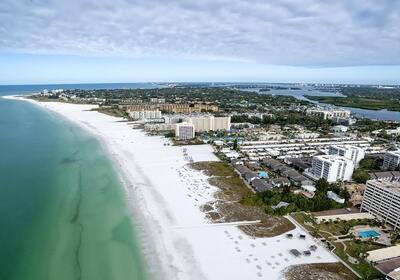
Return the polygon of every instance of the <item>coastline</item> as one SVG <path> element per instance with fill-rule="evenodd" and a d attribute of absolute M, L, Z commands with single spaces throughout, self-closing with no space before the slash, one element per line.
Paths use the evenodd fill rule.
<path fill-rule="evenodd" d="M 132 129 L 127 122 L 121 122 L 119 118 L 108 116 L 95 111 L 87 111 L 96 106 L 50 102 L 42 103 L 29 99 L 12 97 L 15 99 L 27 101 L 56 113 L 81 127 L 99 140 L 104 150 L 112 161 L 124 187 L 135 228 L 141 243 L 143 253 L 151 279 L 227 279 L 282 279 L 281 273 L 291 265 L 321 262 L 336 262 L 335 258 L 324 248 L 320 248 L 316 256 L 297 258 L 290 258 L 286 252 L 291 248 L 305 248 L 315 243 L 307 233 L 307 241 L 287 240 L 284 235 L 270 238 L 254 238 L 247 236 L 234 224 L 211 224 L 200 209 L 201 205 L 214 199 L 215 188 L 208 183 L 208 177 L 201 172 L 191 169 L 187 165 L 190 157 L 195 161 L 215 161 L 219 160 L 213 155 L 212 147 L 207 145 L 178 147 L 167 145 L 167 139 L 155 136 L 146 136 L 144 132 Z M 292 231 L 295 235 L 304 233 L 299 227 Z"/>

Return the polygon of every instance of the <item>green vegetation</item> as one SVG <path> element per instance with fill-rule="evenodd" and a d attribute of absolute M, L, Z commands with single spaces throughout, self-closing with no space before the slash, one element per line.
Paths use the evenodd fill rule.
<path fill-rule="evenodd" d="M 348 206 L 348 203 L 344 205 L 336 202 L 328 198 L 326 193 L 330 190 L 334 192 L 348 201 L 349 195 L 346 190 L 334 184 L 330 184 L 323 179 L 320 179 L 316 184 L 316 189 L 317 189 L 313 198 L 307 198 L 299 194 L 295 194 L 290 191 L 290 187 L 285 187 L 282 189 L 275 189 L 266 191 L 244 199 L 243 203 L 250 205 L 254 205 L 263 206 L 268 213 L 272 213 L 276 215 L 285 215 L 288 213 L 299 211 L 311 211 L 313 212 L 327 210 L 341 208 Z M 289 206 L 273 210 L 272 206 L 277 204 L 281 201 L 288 202 Z"/>
<path fill-rule="evenodd" d="M 384 89 L 369 87 L 350 87 L 346 88 L 341 88 L 342 93 L 346 97 L 328 96 L 311 96 L 307 95 L 306 97 L 311 100 L 318 101 L 324 103 L 333 104 L 339 106 L 347 107 L 351 107 L 374 110 L 378 110 L 385 109 L 393 111 L 400 111 L 400 89 Z"/>
<path fill-rule="evenodd" d="M 382 162 L 378 160 L 368 158 L 370 159 L 364 159 L 360 161 L 358 169 L 355 170 L 352 177 L 355 182 L 360 183 L 366 183 L 366 181 L 370 179 L 370 175 L 367 173 L 371 171 L 379 170 L 380 166 L 381 166 Z"/>
<path fill-rule="evenodd" d="M 381 163 L 378 161 L 374 159 L 368 158 L 364 158 L 366 159 L 362 159 L 359 163 L 359 168 L 361 168 L 365 170 L 379 170 Z"/>
<path fill-rule="evenodd" d="M 285 279 L 290 280 L 301 280 L 308 279 L 306 280 L 329 279 L 336 279 L 349 280 L 354 280 L 358 279 L 348 268 L 341 263 L 337 262 L 338 263 L 317 263 L 313 264 L 293 265 L 288 268 L 285 272 Z"/>
<path fill-rule="evenodd" d="M 353 180 L 358 183 L 366 183 L 366 181 L 370 179 L 370 177 L 367 171 L 362 169 L 358 169 L 356 170 L 355 170 L 352 176 Z"/>
<path fill-rule="evenodd" d="M 382 274 L 373 267 L 370 263 L 365 260 L 367 250 L 368 251 L 385 247 L 385 246 L 376 243 L 371 239 L 364 241 L 357 239 L 352 235 L 347 235 L 349 231 L 353 226 L 360 225 L 380 226 L 381 225 L 379 221 L 364 219 L 366 220 L 338 221 L 328 222 L 328 221 L 317 224 L 312 216 L 304 213 L 292 213 L 291 216 L 305 228 L 315 237 L 326 241 L 329 248 L 334 249 L 334 253 L 361 275 L 363 279 L 382 279 Z M 337 238 L 337 236 L 341 236 L 346 234 L 345 238 Z M 356 263 L 350 261 L 350 257 L 358 262 Z"/>
<path fill-rule="evenodd" d="M 237 175 L 229 164 L 225 162 L 196 162 L 198 163 L 193 163 L 192 165 L 195 169 L 204 170 L 207 174 L 209 176 L 219 176 L 217 177 L 224 176 L 230 176 Z"/>
<path fill-rule="evenodd" d="M 173 142 L 174 146 L 178 146 L 191 145 L 201 145 L 205 144 L 204 142 L 197 138 L 190 139 L 186 140 L 181 140 L 174 138 L 173 137 Z"/>
<path fill-rule="evenodd" d="M 391 89 L 387 88 L 363 87 L 347 87 L 341 89 L 342 94 L 351 97 L 361 97 L 375 99 L 381 99 L 399 100 L 400 96 L 400 88 L 395 88 Z"/>
<path fill-rule="evenodd" d="M 122 110 L 115 106 L 111 107 L 107 107 L 103 106 L 105 107 L 99 107 L 92 110 L 97 111 L 111 116 L 124 118 L 129 120 L 130 118 L 129 114 L 126 111 Z"/>
<path fill-rule="evenodd" d="M 128 105 L 139 101 L 144 103 L 149 102 L 151 98 L 161 98 L 165 99 L 166 103 L 176 103 L 177 99 L 181 103 L 210 103 L 219 105 L 223 112 L 237 111 L 258 110 L 263 111 L 272 106 L 278 106 L 289 107 L 295 104 L 308 104 L 308 102 L 298 100 L 290 96 L 275 96 L 253 92 L 238 90 L 239 89 L 207 87 L 184 86 L 180 87 L 174 87 L 150 89 L 107 89 L 85 90 L 80 89 L 68 90 L 64 90 L 62 94 L 69 96 L 76 96 L 76 100 L 105 100 L 104 105 Z"/>
<path fill-rule="evenodd" d="M 192 163 L 191 166 L 195 169 L 205 171 L 210 177 L 209 182 L 220 190 L 216 194 L 217 202 L 211 202 L 203 206 L 203 210 L 210 219 L 215 222 L 232 222 L 239 221 L 260 220 L 260 223 L 252 225 L 240 226 L 241 230 L 250 236 L 265 237 L 277 236 L 295 228 L 293 224 L 285 218 L 276 216 L 269 215 L 263 206 L 249 205 L 241 202 L 247 198 L 256 196 L 246 185 L 242 179 L 227 162 L 200 162 Z"/>
<path fill-rule="evenodd" d="M 306 98 L 323 103 L 333 104 L 333 105 L 345 107 L 351 107 L 365 109 L 373 110 L 377 110 L 386 109 L 392 111 L 400 111 L 400 104 L 398 100 L 394 101 L 394 100 L 387 99 L 381 100 L 383 99 L 377 99 L 358 97 L 344 97 L 322 96 L 311 96 L 307 95 Z"/>

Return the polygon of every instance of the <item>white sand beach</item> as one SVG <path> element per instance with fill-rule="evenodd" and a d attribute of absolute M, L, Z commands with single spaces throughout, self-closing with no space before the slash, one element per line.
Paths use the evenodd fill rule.
<path fill-rule="evenodd" d="M 292 231 L 294 237 L 288 240 L 285 235 L 272 238 L 252 238 L 246 235 L 234 224 L 211 224 L 200 209 L 201 205 L 214 199 L 212 194 L 217 190 L 207 182 L 207 176 L 198 171 L 190 169 L 187 165 L 190 161 L 218 161 L 210 145 L 185 146 L 181 147 L 167 145 L 169 140 L 156 136 L 147 136 L 143 131 L 135 129 L 119 119 L 89 110 L 94 107 L 90 105 L 75 105 L 55 102 L 41 103 L 30 101 L 59 114 L 79 125 L 100 139 L 115 164 L 126 187 L 128 202 L 131 207 L 134 222 L 143 246 L 144 254 L 149 265 L 150 272 L 155 278 L 166 279 L 266 279 L 270 280 L 283 279 L 282 271 L 291 265 L 311 263 L 336 262 L 335 258 L 325 249 L 314 242 L 309 234 L 304 241 L 298 238 L 298 234 L 305 234 L 299 227 Z M 309 256 L 294 257 L 289 253 L 290 249 L 306 250 L 314 243 L 319 248 Z"/>

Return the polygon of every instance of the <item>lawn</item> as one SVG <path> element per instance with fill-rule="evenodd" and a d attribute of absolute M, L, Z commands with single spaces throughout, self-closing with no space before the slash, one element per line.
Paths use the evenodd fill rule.
<path fill-rule="evenodd" d="M 371 250 L 382 248 L 384 246 L 371 242 L 365 241 L 349 240 L 341 242 L 337 242 L 335 238 L 330 234 L 337 235 L 342 235 L 342 232 L 345 226 L 363 224 L 368 224 L 368 221 L 358 220 L 347 222 L 336 222 L 322 223 L 318 225 L 314 223 L 312 218 L 308 215 L 304 213 L 292 213 L 291 216 L 305 228 L 315 237 L 321 237 L 334 245 L 336 249 L 333 252 L 349 265 L 363 277 L 363 279 L 380 279 L 383 275 L 378 271 L 369 263 L 359 256 L 361 254 Z M 349 261 L 348 255 L 358 260 L 360 264 L 354 264 Z M 311 222 L 314 226 L 314 227 L 308 224 L 304 224 L 307 222 Z M 345 251 L 345 245 L 347 249 Z"/>

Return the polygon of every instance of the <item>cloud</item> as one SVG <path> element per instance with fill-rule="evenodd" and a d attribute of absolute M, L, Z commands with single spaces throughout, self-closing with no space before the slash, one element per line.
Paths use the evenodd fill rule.
<path fill-rule="evenodd" d="M 198 59 L 222 59 L 284 65 L 317 66 L 377 65 L 400 65 L 400 1 L 392 0 L 340 0 L 332 1 L 302 0 L 234 0 L 207 0 L 197 1 L 175 0 L 48 0 L 1 0 L 0 5 L 0 51 L 11 52 L 50 54 L 69 54 L 85 56 L 147 57 L 172 57 Z"/>

